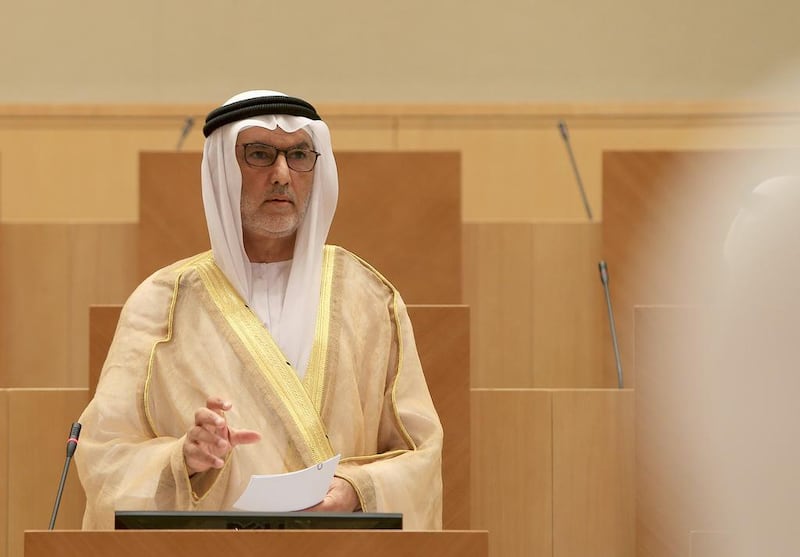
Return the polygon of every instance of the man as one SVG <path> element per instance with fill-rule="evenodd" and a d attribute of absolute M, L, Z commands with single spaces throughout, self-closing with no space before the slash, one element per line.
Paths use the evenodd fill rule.
<path fill-rule="evenodd" d="M 83 431 L 77 466 L 87 497 L 84 529 L 113 528 L 113 510 L 230 510 L 253 474 L 275 474 L 302 469 L 340 453 L 342 457 L 327 495 L 313 511 L 403 512 L 406 529 L 441 529 L 441 427 L 425 383 L 405 306 L 397 291 L 374 268 L 343 249 L 325 245 L 338 194 L 338 178 L 328 129 L 308 102 L 271 91 L 254 91 L 237 95 L 207 116 L 202 171 L 202 191 L 212 250 L 164 268 L 142 282 L 126 303 L 95 394 L 82 416 Z"/>

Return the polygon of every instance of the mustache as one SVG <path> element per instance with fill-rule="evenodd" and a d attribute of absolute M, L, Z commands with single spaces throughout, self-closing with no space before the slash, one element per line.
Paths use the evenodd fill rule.
<path fill-rule="evenodd" d="M 274 185 L 265 195 L 265 200 L 271 200 L 276 199 L 287 200 L 295 204 L 296 199 L 293 191 L 286 185 Z"/>

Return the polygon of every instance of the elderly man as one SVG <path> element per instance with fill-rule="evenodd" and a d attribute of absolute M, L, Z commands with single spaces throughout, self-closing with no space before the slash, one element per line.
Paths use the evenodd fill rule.
<path fill-rule="evenodd" d="M 139 286 L 126 303 L 94 397 L 82 416 L 83 434 L 76 462 L 87 497 L 84 529 L 113 528 L 113 510 L 230 510 L 253 474 L 273 474 L 299 470 L 341 453 L 341 458 L 326 497 L 313 510 L 403 513 L 405 528 L 432 529 L 441 528 L 441 462 L 442 430 L 424 379 L 404 303 L 395 288 L 370 265 L 342 248 L 325 245 L 338 197 L 338 177 L 327 126 L 309 103 L 271 91 L 252 91 L 235 96 L 207 116 L 202 171 L 202 192 L 212 250 L 161 269 Z"/>

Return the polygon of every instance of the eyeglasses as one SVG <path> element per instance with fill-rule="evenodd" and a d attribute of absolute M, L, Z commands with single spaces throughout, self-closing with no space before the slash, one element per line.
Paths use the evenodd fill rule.
<path fill-rule="evenodd" d="M 308 172 L 313 169 L 320 154 L 310 149 L 293 148 L 286 150 L 279 149 L 273 146 L 261 143 L 248 143 L 238 145 L 244 148 L 244 159 L 247 164 L 254 167 L 268 167 L 273 165 L 276 161 L 279 154 L 283 154 L 290 169 L 301 172 Z"/>

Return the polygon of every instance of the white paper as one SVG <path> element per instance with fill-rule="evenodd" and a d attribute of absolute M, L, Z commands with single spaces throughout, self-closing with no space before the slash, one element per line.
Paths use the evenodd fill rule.
<path fill-rule="evenodd" d="M 302 510 L 314 506 L 323 500 L 331 484 L 340 455 L 336 455 L 328 460 L 305 469 L 289 473 L 270 475 L 252 475 L 245 491 L 234 504 L 235 508 L 242 511 L 265 512 L 289 512 Z"/>

